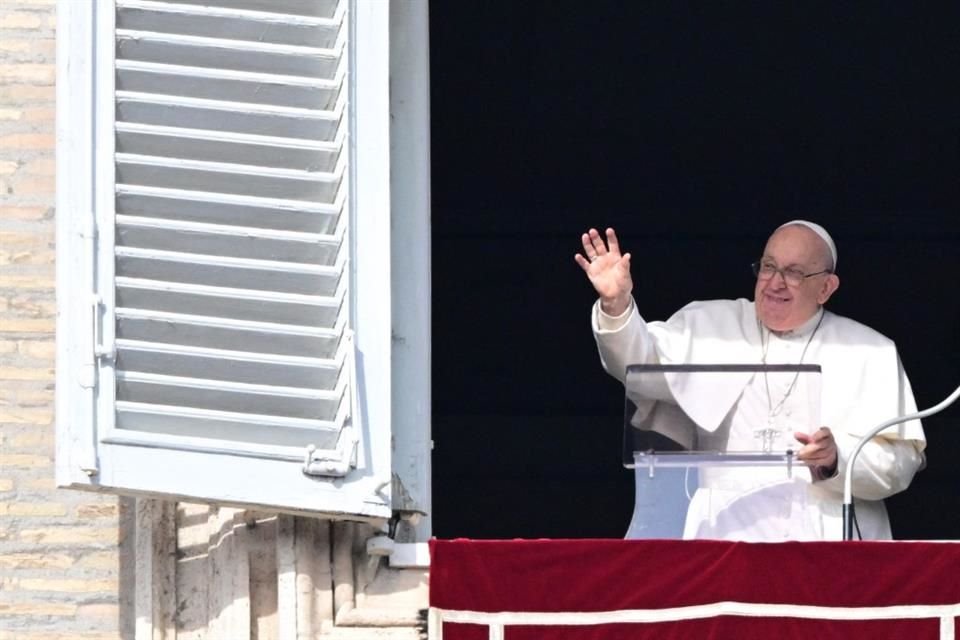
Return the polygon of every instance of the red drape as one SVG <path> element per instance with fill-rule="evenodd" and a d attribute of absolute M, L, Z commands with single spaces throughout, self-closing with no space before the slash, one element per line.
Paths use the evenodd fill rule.
<path fill-rule="evenodd" d="M 654 610 L 729 602 L 769 605 L 804 605 L 830 608 L 831 612 L 867 607 L 892 607 L 898 605 L 955 605 L 960 611 L 960 545 L 949 543 L 899 542 L 737 543 L 719 541 L 531 540 L 493 541 L 461 540 L 434 540 L 431 544 L 430 605 L 441 610 L 491 612 L 606 612 L 632 610 Z M 785 616 L 767 608 L 762 615 L 715 615 L 695 620 L 586 626 L 507 626 L 505 640 L 553 639 L 776 638 L 891 638 L 915 640 L 942 637 L 939 617 L 851 620 Z M 486 640 L 487 629 L 475 625 L 445 623 L 443 640 Z"/>

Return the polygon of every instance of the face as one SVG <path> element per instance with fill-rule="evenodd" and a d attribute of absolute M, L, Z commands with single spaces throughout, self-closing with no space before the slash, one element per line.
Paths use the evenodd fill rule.
<path fill-rule="evenodd" d="M 758 278 L 755 289 L 755 301 L 758 318 L 771 331 L 788 331 L 798 327 L 811 318 L 839 286 L 839 278 L 834 274 L 823 274 L 806 278 L 797 286 L 787 284 L 782 275 L 778 273 L 766 280 Z M 813 231 L 803 226 L 792 225 L 778 230 L 768 240 L 762 259 L 771 262 L 781 269 L 792 267 L 808 274 L 821 271 L 831 266 L 829 249 L 820 237 Z"/>

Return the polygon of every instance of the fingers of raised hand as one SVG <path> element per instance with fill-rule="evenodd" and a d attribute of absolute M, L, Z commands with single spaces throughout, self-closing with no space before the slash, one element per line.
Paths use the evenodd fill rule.
<path fill-rule="evenodd" d="M 613 228 L 607 228 L 605 233 L 606 233 L 607 244 L 611 253 L 618 254 L 620 253 L 619 244 L 618 239 L 615 232 Z"/>

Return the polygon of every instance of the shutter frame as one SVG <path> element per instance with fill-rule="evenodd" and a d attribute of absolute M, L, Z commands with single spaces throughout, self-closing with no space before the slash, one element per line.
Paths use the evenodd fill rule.
<path fill-rule="evenodd" d="M 92 90 L 94 74 L 101 76 L 109 55 L 101 34 L 112 32 L 113 13 L 102 2 L 89 5 L 61 0 L 58 10 L 64 27 L 58 40 L 58 60 L 65 61 L 58 68 L 58 100 L 72 106 L 58 113 L 58 166 L 79 166 L 83 157 L 96 157 L 93 174 L 62 181 L 58 196 L 58 296 L 62 301 L 58 327 L 57 412 L 58 416 L 57 465 L 59 485 L 137 494 L 146 493 L 234 504 L 266 506 L 296 513 L 320 513 L 376 519 L 390 517 L 390 452 L 389 375 L 357 380 L 356 358 L 389 372 L 389 350 L 384 354 L 382 344 L 389 344 L 389 314 L 366 323 L 357 319 L 376 305 L 364 302 L 365 294 L 344 289 L 341 356 L 347 392 L 340 413 L 346 417 L 331 446 L 310 450 L 310 443 L 285 448 L 258 444 L 236 447 L 188 438 L 177 441 L 173 434 L 126 433 L 113 420 L 118 402 L 113 392 L 126 375 L 114 376 L 131 343 L 115 333 L 117 307 L 110 288 L 96 291 L 91 277 L 95 271 L 101 279 L 113 272 L 113 220 L 130 221 L 112 208 L 116 198 L 142 198 L 146 207 L 157 198 L 185 197 L 186 192 L 135 185 L 114 189 L 112 139 L 111 110 L 105 104 L 102 76 L 98 93 Z M 340 96 L 341 115 L 348 115 L 352 134 L 343 136 L 340 166 L 352 194 L 328 204 L 307 202 L 299 218 L 345 206 L 342 216 L 362 217 L 356 194 L 383 182 L 380 175 L 389 176 L 389 162 L 382 151 L 363 160 L 376 170 L 357 169 L 342 155 L 356 153 L 352 146 L 365 127 L 352 117 L 364 110 Z M 345 55 L 353 55 L 357 36 L 372 44 L 367 63 L 374 72 L 347 78 L 354 96 L 357 83 L 383 84 L 366 89 L 387 98 L 385 47 L 373 39 L 386 36 L 385 7 L 364 7 L 351 22 Z M 389 251 L 371 260 L 341 260 L 342 278 L 389 282 Z M 340 237 L 355 254 L 365 226 L 379 235 L 389 228 L 389 185 L 387 181 L 385 205 L 367 225 L 340 225 Z M 264 487 L 262 478 L 207 491 L 214 482 L 187 483 L 189 476 L 225 474 L 237 481 L 253 469 L 278 478 L 275 487 Z M 231 199 L 207 195 L 211 211 L 230 205 Z M 118 7 L 156 6 L 162 3 L 118 0 Z M 358 334 L 355 349 L 351 325 L 364 325 L 370 336 Z M 166 461 L 168 468 L 149 462 L 147 451 Z M 182 468 L 188 477 L 178 480 L 169 468 Z M 355 4 L 341 0 L 341 10 L 357 11 Z M 386 121 L 388 101 L 381 101 L 372 109 L 382 109 Z M 158 374 L 152 382 L 166 383 L 171 378 Z M 369 297 L 382 299 L 383 291 L 378 287 Z M 277 201 L 278 211 L 290 211 L 283 201 Z M 303 225 L 297 222 L 292 233 L 303 233 Z M 376 136 L 390 135 L 378 125 Z M 165 321 L 177 315 L 160 311 Z M 217 224 L 229 219 L 216 212 Z M 367 415 L 380 421 L 368 424 Z M 100 260 L 96 271 L 90 262 Z M 109 207 L 93 206 L 108 201 Z"/>

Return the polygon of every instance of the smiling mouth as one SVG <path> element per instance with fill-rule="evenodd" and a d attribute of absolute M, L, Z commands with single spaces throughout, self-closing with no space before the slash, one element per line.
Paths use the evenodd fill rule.
<path fill-rule="evenodd" d="M 774 303 L 781 304 L 786 303 L 790 301 L 789 297 L 778 296 L 774 294 L 770 293 L 765 293 L 764 295 L 767 300 Z"/>

